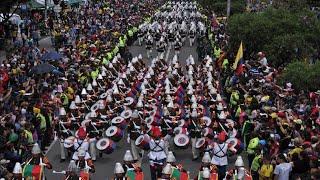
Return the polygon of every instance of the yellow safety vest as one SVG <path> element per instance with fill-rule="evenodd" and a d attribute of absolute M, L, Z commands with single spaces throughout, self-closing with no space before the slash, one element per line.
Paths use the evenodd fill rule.
<path fill-rule="evenodd" d="M 46 130 L 46 121 L 45 117 L 41 114 L 40 113 L 35 117 L 38 119 L 40 119 L 40 129 L 42 130 Z"/>
<path fill-rule="evenodd" d="M 28 143 L 29 144 L 33 144 L 34 142 L 33 138 L 33 134 L 29 131 L 28 130 L 24 130 L 24 132 L 26 136 Z"/>
<path fill-rule="evenodd" d="M 131 37 L 133 36 L 133 31 L 130 29 L 128 32 L 128 36 Z"/>

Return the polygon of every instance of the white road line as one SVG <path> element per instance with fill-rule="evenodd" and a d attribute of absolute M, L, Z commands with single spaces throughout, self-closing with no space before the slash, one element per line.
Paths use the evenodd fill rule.
<path fill-rule="evenodd" d="M 168 47 L 167 52 L 165 58 L 166 63 L 168 60 L 171 49 L 171 42 Z M 170 63 L 171 65 L 171 60 Z"/>

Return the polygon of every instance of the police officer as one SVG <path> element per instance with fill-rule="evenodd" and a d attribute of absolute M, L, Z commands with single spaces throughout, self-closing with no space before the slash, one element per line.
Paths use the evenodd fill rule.
<path fill-rule="evenodd" d="M 182 44 L 179 38 L 176 38 L 174 45 L 175 53 L 175 55 L 179 56 L 181 47 L 182 47 Z"/>
<path fill-rule="evenodd" d="M 166 43 L 165 45 L 164 37 L 161 37 L 159 43 L 157 45 L 158 56 L 161 57 L 159 56 L 164 56 L 165 49 Z"/>

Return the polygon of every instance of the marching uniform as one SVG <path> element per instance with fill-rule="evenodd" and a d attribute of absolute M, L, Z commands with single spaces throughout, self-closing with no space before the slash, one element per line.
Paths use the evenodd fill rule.
<path fill-rule="evenodd" d="M 130 121 L 127 129 L 128 133 L 128 144 L 129 142 L 131 146 L 131 150 L 133 157 L 134 160 L 141 160 L 139 153 L 143 153 L 143 150 L 139 150 L 141 149 L 137 147 L 135 143 L 136 139 L 142 134 L 142 126 L 138 119 L 139 118 L 138 111 L 134 111 L 132 114 L 131 119 L 131 121 Z"/>
<path fill-rule="evenodd" d="M 175 52 L 175 55 L 179 56 L 178 55 L 180 54 L 180 50 L 182 46 L 182 44 L 178 38 L 177 38 L 174 45 Z"/>
<path fill-rule="evenodd" d="M 218 136 L 218 143 L 216 142 L 213 143 L 213 148 L 212 152 L 213 156 L 211 162 L 211 164 L 216 165 L 218 169 L 218 176 L 220 177 L 224 177 L 226 172 L 226 168 L 228 164 L 227 152 L 228 148 L 228 144 L 224 142 L 226 138 L 226 136 L 224 132 L 221 132 Z"/>
<path fill-rule="evenodd" d="M 77 168 L 81 170 L 86 170 L 91 172 L 95 172 L 95 168 L 92 160 L 88 152 L 87 152 L 81 147 L 74 155 L 73 159 L 75 162 Z"/>
<path fill-rule="evenodd" d="M 165 52 L 165 48 L 166 44 L 165 45 L 164 39 L 162 36 L 158 44 L 157 45 L 158 56 L 164 55 L 162 54 Z"/>
<path fill-rule="evenodd" d="M 72 159 L 76 159 L 77 158 L 78 150 L 81 148 L 85 150 L 87 153 L 89 149 L 89 142 L 87 138 L 86 140 L 87 134 L 83 127 L 80 127 L 78 131 L 78 138 L 75 139 L 73 143 L 74 151 L 75 151 L 73 155 Z"/>
<path fill-rule="evenodd" d="M 249 171 L 248 171 L 243 167 L 244 165 L 243 161 L 241 156 L 238 156 L 236 161 L 235 164 L 235 168 L 230 170 L 226 173 L 225 179 L 228 180 L 252 180 L 252 177 Z"/>
<path fill-rule="evenodd" d="M 154 127 L 152 130 L 154 139 L 151 139 L 149 143 L 150 149 L 150 151 L 148 155 L 150 164 L 151 178 L 153 180 L 157 179 L 160 175 L 161 173 L 162 167 L 164 164 L 167 157 L 166 153 L 165 152 L 166 147 L 165 146 L 165 142 L 162 138 L 161 140 L 161 131 L 159 127 Z"/>
<path fill-rule="evenodd" d="M 151 36 L 149 34 L 147 41 L 146 39 L 146 43 L 147 57 L 149 58 L 152 52 L 153 41 Z"/>
<path fill-rule="evenodd" d="M 193 121 L 195 120 L 191 120 L 191 122 L 188 127 L 190 133 L 192 146 L 192 151 L 193 159 L 197 159 L 199 155 L 199 152 L 197 148 L 196 150 L 196 143 L 198 138 L 201 138 L 201 129 L 198 124 Z M 196 117 L 194 114 L 193 116 L 195 116 L 194 118 Z"/>
<path fill-rule="evenodd" d="M 194 30 L 190 30 L 189 33 L 189 41 L 190 47 L 194 44 L 195 38 L 195 31 Z"/>

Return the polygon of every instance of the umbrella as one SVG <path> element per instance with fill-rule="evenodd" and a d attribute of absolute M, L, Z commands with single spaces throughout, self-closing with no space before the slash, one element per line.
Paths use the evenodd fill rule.
<path fill-rule="evenodd" d="M 55 51 L 51 51 L 53 52 L 49 52 L 43 55 L 41 58 L 42 61 L 51 60 L 58 60 L 62 58 L 63 56 L 57 52 Z"/>
<path fill-rule="evenodd" d="M 30 73 L 35 74 L 41 74 L 53 72 L 55 69 L 56 71 L 56 67 L 52 65 L 47 63 L 42 63 L 44 64 L 40 64 L 34 67 L 30 70 Z"/>

